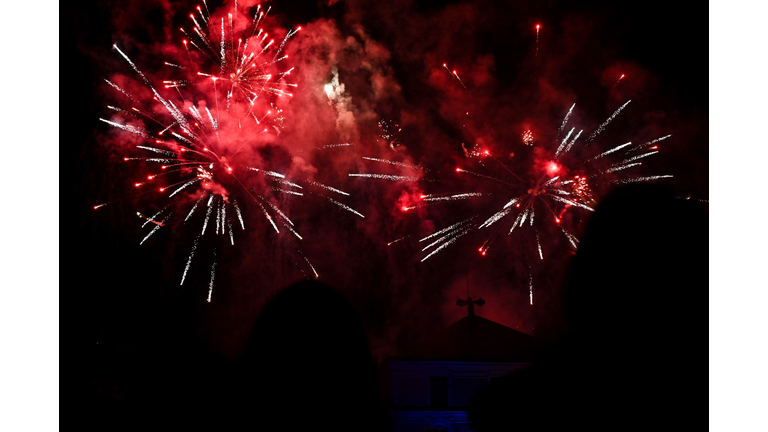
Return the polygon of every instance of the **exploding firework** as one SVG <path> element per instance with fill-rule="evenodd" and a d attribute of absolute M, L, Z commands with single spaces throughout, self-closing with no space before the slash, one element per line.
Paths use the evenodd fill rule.
<path fill-rule="evenodd" d="M 179 284 L 184 284 L 203 235 L 220 236 L 224 243 L 234 247 L 236 231 L 245 231 L 248 211 L 252 212 L 277 233 L 286 230 L 298 241 L 303 239 L 293 222 L 281 208 L 281 203 L 308 194 L 319 196 L 358 216 L 364 216 L 333 197 L 344 198 L 348 193 L 307 178 L 292 178 L 286 174 L 291 165 L 271 155 L 276 151 L 273 144 L 283 128 L 282 108 L 289 100 L 296 85 L 287 80 L 293 68 L 287 68 L 283 50 L 287 42 L 301 27 L 288 31 L 277 44 L 261 26 L 268 12 L 257 6 L 255 13 L 247 15 L 235 9 L 225 15 L 211 15 L 206 4 L 204 9 L 197 8 L 198 16 L 190 15 L 193 25 L 191 33 L 184 30 L 182 58 L 163 62 L 170 74 L 182 78 L 166 78 L 159 87 L 118 46 L 113 47 L 129 65 L 140 80 L 139 87 L 132 86 L 130 92 L 112 81 L 107 82 L 129 108 L 108 107 L 116 113 L 109 119 L 100 119 L 119 130 L 122 142 L 132 147 L 123 161 L 136 164 L 140 177 L 133 185 L 139 192 L 128 197 L 151 196 L 168 200 L 167 204 L 152 216 L 138 215 L 151 230 L 142 240 L 142 244 L 161 228 L 174 221 L 184 224 L 200 223 Z M 211 302 L 218 253 L 214 247 L 208 296 Z M 299 249 L 303 259 L 317 278 L 316 270 Z"/>
<path fill-rule="evenodd" d="M 482 255 L 486 255 L 494 241 L 503 233 L 510 235 L 523 229 L 530 231 L 529 237 L 535 240 L 536 253 L 540 259 L 544 258 L 539 232 L 561 232 L 575 250 L 578 240 L 563 223 L 567 212 L 574 210 L 586 212 L 593 211 L 595 203 L 593 187 L 633 182 L 648 181 L 671 177 L 667 175 L 617 178 L 615 174 L 643 164 L 639 160 L 658 153 L 658 143 L 672 136 L 668 135 L 641 144 L 625 143 L 588 157 L 572 156 L 575 147 L 597 149 L 597 144 L 590 145 L 620 112 L 628 105 L 628 100 L 584 140 L 579 141 L 583 131 L 573 127 L 565 134 L 575 103 L 567 112 L 557 131 L 557 139 L 550 148 L 532 152 L 525 171 L 516 172 L 510 164 L 494 156 L 489 149 L 483 149 L 476 145 L 469 150 L 463 145 L 465 156 L 474 168 L 458 167 L 454 172 L 476 181 L 475 189 L 483 192 L 445 194 L 439 201 L 487 198 L 488 207 L 480 206 L 480 211 L 471 218 L 440 231 L 442 237 L 424 247 L 424 261 L 473 230 L 487 232 L 486 239 L 477 250 Z M 523 135 L 523 144 L 532 145 L 532 134 L 529 129 Z M 421 195 L 424 202 L 438 201 L 430 195 Z M 555 229 L 543 229 L 543 224 L 553 224 Z M 425 241 L 432 236 L 427 236 L 420 241 Z"/>
<path fill-rule="evenodd" d="M 658 144 L 671 136 L 667 135 L 641 144 L 629 142 L 605 149 L 597 140 L 600 135 L 631 101 L 627 101 L 617 109 L 591 133 L 584 137 L 583 130 L 571 124 L 575 104 L 568 109 L 563 119 L 542 144 L 535 144 L 531 130 L 525 130 L 521 136 L 521 144 L 509 143 L 510 148 L 494 149 L 478 143 L 462 145 L 465 161 L 452 172 L 464 186 L 462 190 L 438 193 L 437 189 L 443 182 L 436 182 L 416 196 L 415 202 L 407 206 L 398 205 L 403 212 L 418 208 L 464 202 L 471 211 L 462 218 L 419 239 L 423 254 L 422 263 L 445 250 L 463 237 L 475 233 L 485 238 L 474 247 L 481 256 L 487 255 L 493 244 L 501 238 L 506 238 L 518 245 L 527 263 L 529 299 L 533 303 L 533 276 L 531 256 L 543 261 L 547 255 L 546 247 L 557 242 L 551 241 L 542 244 L 542 239 L 564 239 L 575 251 L 579 242 L 573 233 L 583 214 L 593 211 L 595 204 L 595 188 L 605 191 L 615 184 L 649 181 L 672 177 L 668 175 L 644 176 L 627 175 L 648 157 L 658 153 Z M 424 180 L 391 174 L 387 176 L 369 174 L 366 176 L 394 180 Z M 467 89 L 456 73 L 443 65 L 463 89 Z M 418 167 L 400 166 L 413 170 Z"/>

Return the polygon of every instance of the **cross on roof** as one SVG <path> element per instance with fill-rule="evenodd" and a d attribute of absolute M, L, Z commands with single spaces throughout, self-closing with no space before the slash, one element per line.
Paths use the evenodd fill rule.
<path fill-rule="evenodd" d="M 467 300 L 459 299 L 457 300 L 456 304 L 462 307 L 464 306 L 468 306 L 468 316 L 472 316 L 476 314 L 474 314 L 474 305 L 483 306 L 485 303 L 485 299 L 480 298 L 473 300 L 469 294 L 468 272 L 467 275 Z"/>

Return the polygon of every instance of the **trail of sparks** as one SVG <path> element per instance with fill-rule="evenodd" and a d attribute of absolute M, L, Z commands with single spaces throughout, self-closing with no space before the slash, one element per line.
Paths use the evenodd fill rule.
<path fill-rule="evenodd" d="M 189 269 L 199 241 L 200 237 L 199 235 L 195 240 L 190 254 L 187 263 L 183 272 L 182 277 L 180 284 L 181 285 L 183 285 Z"/>
<path fill-rule="evenodd" d="M 542 249 L 538 232 L 536 232 L 536 237 L 538 252 L 541 260 L 543 260 L 544 259 Z"/>
<path fill-rule="evenodd" d="M 241 211 L 238 205 L 236 200 L 233 200 L 233 204 L 236 210 L 241 227 L 244 231 L 244 228 L 245 230 L 244 223 Z"/>
<path fill-rule="evenodd" d="M 349 193 L 345 192 L 329 186 L 313 181 L 308 181 L 309 183 L 327 190 L 340 194 L 347 196 L 349 196 Z"/>
<path fill-rule="evenodd" d="M 444 243 L 444 244 L 437 248 L 421 260 L 421 262 L 423 262 L 446 247 L 453 243 L 459 238 L 465 235 L 471 231 L 471 229 L 467 229 L 462 232 L 448 241 Z"/>
<path fill-rule="evenodd" d="M 422 200 L 427 202 L 434 201 L 449 201 L 469 199 L 470 198 L 491 195 L 488 193 L 461 193 L 463 194 L 458 194 L 446 196 L 441 196 L 437 197 L 432 195 L 426 195 L 422 196 Z"/>
<path fill-rule="evenodd" d="M 625 184 L 641 182 L 657 180 L 667 178 L 672 178 L 672 175 L 658 175 L 656 176 L 651 176 L 635 178 L 626 179 L 618 180 L 611 182 L 614 184 Z"/>
<path fill-rule="evenodd" d="M 365 218 L 365 216 L 348 206 L 329 197 L 326 197 L 329 201 L 350 212 L 362 218 Z"/>
<path fill-rule="evenodd" d="M 607 151 L 598 155 L 599 156 L 595 156 L 592 160 L 595 160 L 603 157 L 607 155 L 615 152 L 632 144 L 633 143 L 629 142 L 624 144 L 623 144 Z"/>
<path fill-rule="evenodd" d="M 533 305 L 533 278 L 531 273 L 529 273 L 529 293 L 530 305 Z"/>
<path fill-rule="evenodd" d="M 162 222 L 156 225 L 147 235 L 139 244 L 141 245 L 142 244 L 152 235 L 162 227 L 163 227 L 169 218 L 173 213 L 170 213 L 169 215 L 164 218 Z"/>
<path fill-rule="evenodd" d="M 217 262 L 216 259 L 216 252 L 214 249 L 214 261 L 211 268 L 211 274 L 208 293 L 207 302 L 211 303 L 212 292 L 213 290 L 215 274 Z"/>
<path fill-rule="evenodd" d="M 369 157 L 362 157 L 362 159 L 384 163 L 390 164 L 396 166 L 402 167 L 414 170 L 422 170 L 423 168 L 419 166 L 415 166 L 400 162 L 388 160 Z"/>
<path fill-rule="evenodd" d="M 184 221 L 186 222 L 190 218 L 201 201 L 205 198 L 206 194 L 202 194 L 195 203 L 194 205 L 187 216 Z"/>
<path fill-rule="evenodd" d="M 135 101 L 135 99 L 128 93 L 120 87 L 110 81 L 105 79 L 106 82 L 111 86 L 120 92 L 128 98 L 133 101 Z"/>
<path fill-rule="evenodd" d="M 595 139 L 614 118 L 632 101 L 630 99 L 620 107 L 603 123 L 588 137 L 587 142 L 588 143 Z"/>
<path fill-rule="evenodd" d="M 387 246 L 391 246 L 391 245 L 399 242 L 410 236 L 405 236 L 403 237 L 402 237 L 387 243 Z"/>
<path fill-rule="evenodd" d="M 452 230 L 474 219 L 477 216 L 473 216 L 473 217 L 467 219 L 460 222 L 454 224 L 446 228 L 440 230 L 419 240 L 419 242 L 422 242 L 431 238 Z"/>
<path fill-rule="evenodd" d="M 318 149 L 322 150 L 323 149 L 334 148 L 343 147 L 352 146 L 355 144 L 349 143 L 341 143 L 337 144 L 331 144 L 318 147 L 315 148 Z"/>
<path fill-rule="evenodd" d="M 352 177 L 362 177 L 369 178 L 384 179 L 394 181 L 419 181 L 419 177 L 407 176 L 388 175 L 382 174 L 368 174 L 350 173 L 349 176 Z"/>
<path fill-rule="evenodd" d="M 144 228 L 148 223 L 152 222 L 157 224 L 157 217 L 165 211 L 168 207 L 169 206 L 165 206 L 159 211 L 154 215 L 150 217 L 145 217 L 139 213 L 137 211 L 137 214 L 147 220 L 143 223 L 141 227 Z"/>

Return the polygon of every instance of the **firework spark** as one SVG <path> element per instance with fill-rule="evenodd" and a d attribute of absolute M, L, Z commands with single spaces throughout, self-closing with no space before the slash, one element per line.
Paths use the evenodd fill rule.
<path fill-rule="evenodd" d="M 298 87 L 288 79 L 292 71 L 283 52 L 286 44 L 302 27 L 288 30 L 277 44 L 262 27 L 268 12 L 259 5 L 250 17 L 238 11 L 236 2 L 231 13 L 211 15 L 207 6 L 190 15 L 191 31 L 181 30 L 186 38 L 181 41 L 185 57 L 161 62 L 170 72 L 181 77 L 161 80 L 162 85 L 155 85 L 154 74 L 146 74 L 118 46 L 114 48 L 139 78 L 138 90 L 130 93 L 111 81 L 106 80 L 128 107 L 108 107 L 116 113 L 109 119 L 99 119 L 120 131 L 136 137 L 127 142 L 141 141 L 123 161 L 139 165 L 139 170 L 150 170 L 140 176 L 142 180 L 133 184 L 140 191 L 123 199 L 145 195 L 170 199 L 170 205 L 184 206 L 189 203 L 183 222 L 202 222 L 181 277 L 181 285 L 187 278 L 193 258 L 200 248 L 200 239 L 206 234 L 225 237 L 232 247 L 236 241 L 232 218 L 237 217 L 241 231 L 245 230 L 244 211 L 254 208 L 279 235 L 277 221 L 299 240 L 303 240 L 288 217 L 274 202 L 281 201 L 267 192 L 280 191 L 291 197 L 305 194 L 277 187 L 281 183 L 295 188 L 314 187 L 318 192 L 307 192 L 323 197 L 321 190 L 348 196 L 346 192 L 309 179 L 289 180 L 285 174 L 269 168 L 258 150 L 283 129 L 283 109 L 293 95 L 289 89 Z M 157 220 L 165 208 L 152 217 L 138 215 L 155 226 L 142 240 L 141 245 L 171 220 L 172 212 L 168 212 L 162 220 Z M 211 272 L 208 300 L 211 301 L 216 265 L 215 259 Z M 361 217 L 360 213 L 338 201 L 328 198 L 334 204 Z M 206 209 L 204 215 L 198 217 L 196 211 L 203 204 Z M 137 152 L 154 156 L 132 155 Z M 234 29 L 245 29 L 240 35 Z M 97 209 L 109 203 L 93 206 Z"/>
<path fill-rule="evenodd" d="M 653 151 L 637 155 L 630 154 L 642 148 L 647 148 L 669 136 L 664 137 L 639 145 L 634 145 L 630 142 L 615 147 L 590 158 L 565 157 L 576 144 L 581 132 L 575 133 L 577 127 L 572 127 L 562 140 L 558 139 L 549 158 L 537 157 L 532 162 L 533 167 L 528 177 L 515 174 L 512 168 L 493 156 L 489 150 L 475 149 L 471 152 L 465 151 L 467 159 L 478 161 L 478 170 L 458 168 L 454 171 L 461 175 L 468 175 L 481 181 L 480 186 L 487 192 L 480 192 L 437 195 L 421 195 L 422 201 L 452 201 L 459 198 L 470 199 L 494 196 L 503 198 L 501 208 L 490 207 L 491 213 L 479 219 L 482 223 L 473 223 L 471 229 L 488 230 L 491 226 L 501 224 L 489 236 L 478 250 L 483 256 L 487 253 L 494 238 L 504 231 L 511 236 L 517 228 L 529 226 L 535 240 L 536 250 L 540 259 L 544 259 L 539 231 L 549 232 L 543 225 L 553 223 L 576 249 L 576 240 L 561 223 L 568 208 L 593 211 L 595 203 L 591 189 L 594 185 L 589 181 L 602 177 L 640 165 L 638 160 L 658 153 Z M 591 143 L 627 105 L 627 101 L 621 106 L 589 136 L 584 145 Z M 649 176 L 631 178 L 613 181 L 622 183 L 657 180 L 671 176 Z M 600 164 L 611 154 L 625 155 L 623 160 L 607 166 Z M 558 132 L 563 132 L 575 107 L 575 103 L 567 112 Z M 454 237 L 447 235 L 437 240 L 434 244 L 454 242 Z M 482 163 L 484 158 L 491 158 L 496 164 Z M 425 259 L 435 255 L 433 250 Z M 451 232 L 455 232 L 455 225 L 451 225 Z M 611 184 L 610 179 L 602 184 Z M 541 214 L 550 216 L 536 217 Z"/>

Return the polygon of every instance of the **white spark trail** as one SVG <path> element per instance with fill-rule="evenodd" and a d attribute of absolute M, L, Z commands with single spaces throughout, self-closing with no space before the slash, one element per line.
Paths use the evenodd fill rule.
<path fill-rule="evenodd" d="M 336 148 L 339 147 L 348 146 L 352 146 L 355 144 L 351 143 L 341 143 L 337 144 L 333 144 L 325 145 L 320 147 L 316 147 L 316 149 Z"/>
<path fill-rule="evenodd" d="M 121 88 L 115 84 L 105 79 L 106 82 L 111 86 L 119 91 L 131 100 L 134 101 L 136 100 L 131 96 L 131 95 Z"/>
<path fill-rule="evenodd" d="M 185 281 L 186 276 L 191 264 L 192 259 L 196 250 L 200 236 L 198 236 L 195 241 L 194 243 L 190 254 L 181 279 L 180 285 L 183 285 L 184 279 Z"/>
<path fill-rule="evenodd" d="M 345 192 L 326 185 L 316 182 L 309 180 L 308 181 L 309 183 L 327 190 L 341 194 L 347 196 L 351 195 L 350 194 Z"/>
<path fill-rule="evenodd" d="M 319 279 L 319 275 L 312 264 L 311 263 L 306 256 L 303 256 L 304 259 L 307 263 L 315 275 L 316 280 L 318 277 Z"/>
<path fill-rule="evenodd" d="M 194 146 L 194 144 L 190 141 L 178 134 L 172 131 L 171 130 L 171 134 L 177 138 L 187 143 L 191 146 Z"/>
<path fill-rule="evenodd" d="M 457 239 L 465 235 L 471 231 L 471 229 L 467 229 L 452 239 L 448 241 L 433 251 L 420 261 L 423 262 L 444 248 L 455 242 Z"/>
<path fill-rule="evenodd" d="M 522 216 L 522 212 L 520 213 L 519 213 L 512 225 L 510 230 L 508 234 L 509 236 L 513 231 L 517 226 Z"/>
<path fill-rule="evenodd" d="M 545 259 L 543 257 L 542 249 L 538 232 L 536 232 L 536 241 L 537 239 L 538 252 L 541 260 Z"/>
<path fill-rule="evenodd" d="M 211 204 L 214 197 L 212 194 L 207 205 L 207 210 L 205 219 L 201 233 L 202 236 L 205 233 L 210 216 L 212 209 L 212 208 Z"/>
<path fill-rule="evenodd" d="M 303 241 L 303 237 L 302 237 L 289 225 L 284 222 L 283 221 L 283 226 L 284 226 L 293 234 L 298 238 Z"/>
<path fill-rule="evenodd" d="M 326 197 L 328 200 L 344 209 L 353 213 L 361 217 L 361 218 L 365 218 L 365 216 L 348 206 L 329 197 Z"/>
<path fill-rule="evenodd" d="M 151 151 L 156 153 L 161 154 L 168 156 L 176 156 L 176 153 L 165 150 L 152 147 L 142 146 L 141 147 L 140 145 L 135 147 L 138 148 Z"/>
<path fill-rule="evenodd" d="M 154 215 L 149 218 L 146 218 L 146 220 L 142 225 L 141 227 L 144 228 L 147 224 L 151 222 L 156 223 L 157 221 L 157 217 L 164 211 L 168 208 L 168 205 L 164 207 Z"/>
<path fill-rule="evenodd" d="M 271 187 L 272 190 L 277 192 L 286 193 L 299 196 L 303 196 L 304 194 L 289 190 L 273 187 Z"/>
<path fill-rule="evenodd" d="M 574 206 L 575 206 L 586 209 L 592 211 L 594 211 L 594 209 L 590 207 L 580 203 L 569 200 L 566 199 L 556 195 L 549 195 L 552 199 Z"/>
<path fill-rule="evenodd" d="M 153 158 L 125 158 L 123 159 L 127 161 L 130 160 L 144 160 L 142 161 L 161 163 L 171 164 L 178 161 L 177 159 L 173 159 L 173 160 L 169 159 Z"/>
<path fill-rule="evenodd" d="M 562 141 L 555 154 L 555 158 L 558 158 L 561 153 L 564 149 L 567 144 L 569 138 L 574 131 L 576 127 L 573 127 Z"/>
<path fill-rule="evenodd" d="M 385 163 L 397 166 L 408 168 L 414 170 L 420 170 L 424 169 L 422 167 L 417 165 L 415 166 L 400 162 L 381 159 L 369 157 L 362 157 L 362 159 Z"/>
<path fill-rule="evenodd" d="M 205 198 L 206 194 L 202 194 L 204 195 L 201 195 L 193 206 L 189 213 L 185 219 L 184 222 L 186 222 L 191 216 L 201 201 Z"/>
<path fill-rule="evenodd" d="M 259 195 L 259 197 L 271 207 L 276 213 L 293 226 L 294 226 L 294 223 L 276 206 L 270 202 L 268 201 L 263 197 Z"/>
<path fill-rule="evenodd" d="M 564 154 L 568 152 L 572 148 L 576 141 L 580 136 L 583 131 L 584 130 L 580 130 L 577 134 L 569 143 L 566 147 L 563 153 Z"/>
<path fill-rule="evenodd" d="M 530 305 L 533 305 L 533 281 L 532 274 L 529 273 L 529 291 Z"/>
<path fill-rule="evenodd" d="M 562 124 L 558 130 L 558 134 L 559 133 L 563 131 L 572 112 L 576 104 L 574 103 L 569 110 L 563 120 Z"/>
<path fill-rule="evenodd" d="M 201 180 L 201 178 L 196 178 L 194 179 L 189 181 L 177 189 L 171 194 L 170 193 L 169 198 L 172 197 L 185 188 Z"/>
<path fill-rule="evenodd" d="M 303 189 L 303 187 L 299 185 L 283 179 L 278 178 L 274 178 L 273 181 L 283 184 L 287 184 L 287 185 L 301 189 Z"/>
<path fill-rule="evenodd" d="M 449 232 L 445 235 L 439 238 L 423 248 L 422 251 L 425 251 L 433 246 L 438 244 L 451 238 L 455 234 L 460 232 L 462 228 L 458 228 Z"/>
<path fill-rule="evenodd" d="M 100 118 L 98 119 L 102 121 L 120 129 L 128 132 L 140 135 L 145 138 L 149 138 L 147 131 L 140 129 L 130 125 L 124 125 L 114 122 Z"/>
<path fill-rule="evenodd" d="M 618 163 L 614 164 L 614 166 L 627 164 L 628 163 L 655 154 L 660 152 L 657 151 L 653 151 L 644 154 L 635 156 Z"/>
<path fill-rule="evenodd" d="M 522 218 L 520 221 L 520 225 L 518 226 L 522 227 L 530 211 L 530 207 L 526 207 L 526 208 L 523 213 Z"/>
<path fill-rule="evenodd" d="M 221 213 L 221 220 L 222 234 L 226 234 L 225 226 L 226 216 L 226 202 L 222 200 Z"/>
<path fill-rule="evenodd" d="M 140 243 L 140 245 L 142 244 L 152 235 L 163 226 L 173 213 L 172 212 L 162 220 L 159 224 L 154 227 Z"/>
<path fill-rule="evenodd" d="M 600 175 L 602 175 L 610 173 L 629 168 L 635 166 L 642 165 L 640 162 L 636 163 L 620 166 L 613 167 L 599 173 L 591 176 L 589 177 L 590 179 Z"/>
<path fill-rule="evenodd" d="M 477 217 L 478 216 L 473 216 L 465 220 L 454 224 L 446 228 L 444 228 L 438 231 L 419 240 L 419 242 L 422 242 L 426 240 L 452 230 L 468 222 Z"/>
<path fill-rule="evenodd" d="M 244 222 L 242 216 L 241 211 L 238 205 L 236 200 L 233 199 L 233 204 L 236 210 L 242 229 L 244 230 Z"/>
<path fill-rule="evenodd" d="M 261 169 L 253 167 L 248 167 L 246 168 L 254 171 L 261 172 L 269 176 L 276 177 L 282 179 L 286 177 L 282 174 L 271 171 Z"/>
<path fill-rule="evenodd" d="M 154 89 L 151 85 L 146 77 L 126 55 L 118 48 L 116 44 L 113 44 L 113 48 L 117 50 L 120 54 L 131 66 L 142 78 L 145 83 L 149 86 L 152 91 L 156 93 Z"/>
<path fill-rule="evenodd" d="M 437 197 L 427 196 L 421 200 L 428 202 L 437 201 L 450 201 L 468 199 L 474 197 L 485 196 L 492 195 L 489 193 L 480 193 L 474 192 L 476 193 L 465 193 L 447 196 Z"/>
<path fill-rule="evenodd" d="M 619 180 L 611 182 L 613 184 L 626 184 L 639 182 L 650 181 L 666 178 L 672 178 L 672 175 L 659 175 L 655 176 L 643 177 L 629 179 Z"/>
<path fill-rule="evenodd" d="M 257 203 L 261 208 L 265 216 L 271 224 L 277 233 L 279 233 L 279 229 L 278 228 L 274 222 L 272 217 L 269 214 L 266 209 L 261 203 L 260 201 L 257 201 Z"/>
<path fill-rule="evenodd" d="M 387 246 L 391 246 L 393 244 L 403 240 L 410 236 L 405 236 L 400 238 L 387 243 Z"/>
<path fill-rule="evenodd" d="M 558 225 L 571 244 L 573 246 L 574 250 L 578 249 L 577 242 L 578 244 L 578 239 L 574 236 L 565 230 L 562 226 Z"/>
<path fill-rule="evenodd" d="M 505 209 L 509 207 L 514 204 L 515 204 L 519 201 L 520 197 L 516 197 L 518 198 L 514 198 L 506 204 L 503 208 Z"/>
<path fill-rule="evenodd" d="M 671 134 L 653 140 L 639 145 L 633 148 L 629 149 L 626 153 L 626 154 L 630 153 L 634 151 L 643 150 L 646 148 L 651 146 L 672 136 Z"/>
<path fill-rule="evenodd" d="M 351 177 L 362 177 L 371 178 L 384 179 L 394 181 L 419 181 L 419 177 L 406 176 L 402 176 L 379 174 L 364 174 L 352 173 L 348 175 Z"/>
<path fill-rule="evenodd" d="M 598 155 L 591 159 L 591 160 L 595 160 L 603 157 L 607 155 L 615 152 L 632 144 L 632 142 L 628 142 L 628 143 L 623 144 L 616 147 Z"/>
<path fill-rule="evenodd" d="M 214 283 L 216 264 L 217 264 L 216 259 L 216 254 L 214 250 L 214 261 L 211 270 L 211 277 L 209 285 L 209 290 L 208 295 L 207 302 L 211 303 L 212 292 Z"/>
<path fill-rule="evenodd" d="M 216 235 L 218 235 L 220 231 L 219 228 L 220 228 L 221 214 L 221 210 L 220 212 L 221 206 L 221 201 L 217 201 L 217 209 L 215 210 L 216 214 Z"/>
<path fill-rule="evenodd" d="M 615 111 L 604 123 L 600 125 L 598 129 L 596 130 L 588 137 L 587 142 L 588 143 L 595 139 L 614 118 L 632 101 L 629 100 Z"/>

